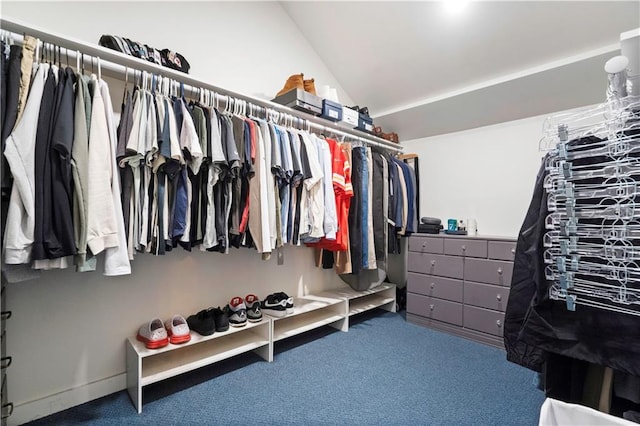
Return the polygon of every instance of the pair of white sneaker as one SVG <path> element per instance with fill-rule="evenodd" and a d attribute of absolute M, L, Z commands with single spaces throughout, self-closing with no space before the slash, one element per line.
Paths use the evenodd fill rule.
<path fill-rule="evenodd" d="M 184 343 L 189 341 L 191 337 L 189 327 L 185 319 L 180 315 L 175 315 L 164 323 L 158 318 L 153 319 L 139 328 L 137 336 L 137 340 L 143 342 L 148 349 L 157 349 L 166 346 L 170 343 L 175 344 Z"/>

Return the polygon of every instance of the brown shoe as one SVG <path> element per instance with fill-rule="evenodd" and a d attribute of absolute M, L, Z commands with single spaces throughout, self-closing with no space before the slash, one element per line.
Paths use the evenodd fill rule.
<path fill-rule="evenodd" d="M 391 142 L 398 143 L 399 143 L 399 139 L 398 134 L 394 132 L 389 132 L 391 133 L 382 133 L 382 135 L 381 137 Z"/>
<path fill-rule="evenodd" d="M 314 95 L 316 95 L 316 91 L 313 77 L 312 79 L 308 80 L 303 80 L 304 88 L 305 91 L 310 93 Z"/>
<path fill-rule="evenodd" d="M 305 90 L 304 77 L 302 73 L 300 74 L 295 74 L 290 76 L 287 80 L 283 88 L 277 93 L 276 97 L 288 92 L 294 89 L 298 89 Z"/>

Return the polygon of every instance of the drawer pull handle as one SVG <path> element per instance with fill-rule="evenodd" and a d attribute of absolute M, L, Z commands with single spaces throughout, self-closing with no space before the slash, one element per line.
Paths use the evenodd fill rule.
<path fill-rule="evenodd" d="M 436 262 L 436 260 L 431 260 L 431 265 L 434 266 L 435 266 Z"/>
<path fill-rule="evenodd" d="M 431 304 L 430 306 L 430 310 L 434 310 L 435 307 L 434 304 Z"/>
<path fill-rule="evenodd" d="M 500 276 L 503 272 L 503 270 L 500 266 L 497 271 L 499 275 L 500 273 Z"/>
<path fill-rule="evenodd" d="M 497 294 L 497 301 L 501 301 L 502 299 L 501 294 Z"/>
<path fill-rule="evenodd" d="M 463 250 L 461 251 L 466 251 L 466 245 L 462 245 L 461 249 Z"/>
<path fill-rule="evenodd" d="M 496 323 L 498 328 L 501 328 L 502 324 L 500 320 L 497 320 Z"/>
<path fill-rule="evenodd" d="M 433 289 L 435 288 L 435 283 L 432 282 L 430 285 L 430 288 Z"/>
<path fill-rule="evenodd" d="M 511 254 L 514 254 L 515 256 L 516 249 L 514 248 L 511 249 Z"/>

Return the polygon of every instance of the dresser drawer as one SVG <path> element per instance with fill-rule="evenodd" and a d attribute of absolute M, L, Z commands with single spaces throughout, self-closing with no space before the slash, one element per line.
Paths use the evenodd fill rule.
<path fill-rule="evenodd" d="M 464 327 L 498 336 L 503 336 L 504 313 L 471 306 L 464 306 Z"/>
<path fill-rule="evenodd" d="M 463 284 L 461 280 L 421 274 L 409 272 L 407 275 L 407 291 L 411 293 L 415 293 L 458 302 L 462 302 L 463 290 Z"/>
<path fill-rule="evenodd" d="M 465 280 L 473 281 L 483 283 L 495 284 L 505 286 L 510 286 L 513 269 L 513 262 L 480 259 L 466 258 L 464 266 L 464 276 Z"/>
<path fill-rule="evenodd" d="M 487 240 L 449 238 L 444 241 L 444 253 L 453 255 L 486 258 L 487 256 Z"/>
<path fill-rule="evenodd" d="M 408 294 L 407 301 L 407 313 L 414 314 L 452 324 L 462 326 L 462 305 L 458 303 L 448 301 L 421 295 L 415 294 Z"/>
<path fill-rule="evenodd" d="M 490 259 L 505 260 L 513 261 L 515 256 L 516 244 L 515 242 L 493 241 L 488 241 L 488 256 Z"/>
<path fill-rule="evenodd" d="M 464 281 L 464 301 L 465 305 L 471 305 L 504 312 L 506 308 L 510 289 L 500 286 L 491 285 Z"/>
<path fill-rule="evenodd" d="M 436 237 L 430 237 L 412 236 L 409 240 L 409 251 L 424 253 L 429 253 L 442 254 L 443 252 L 444 239 Z"/>
<path fill-rule="evenodd" d="M 422 253 L 408 252 L 407 270 L 411 272 L 418 272 L 426 274 L 463 279 L 463 258 L 461 257 L 448 256 L 426 253 Z"/>

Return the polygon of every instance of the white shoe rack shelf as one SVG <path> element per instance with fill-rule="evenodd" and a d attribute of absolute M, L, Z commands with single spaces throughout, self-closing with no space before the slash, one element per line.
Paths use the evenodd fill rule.
<path fill-rule="evenodd" d="M 275 342 L 327 325 L 345 332 L 349 329 L 349 318 L 360 313 L 379 308 L 392 312 L 396 312 L 395 285 L 385 283 L 373 289 L 360 292 L 345 288 L 294 299 L 294 312 L 282 317 L 264 316 L 262 321 L 255 323 L 248 322 L 244 327 L 230 327 L 228 331 L 215 333 L 210 336 L 202 336 L 195 332 L 191 332 L 191 341 L 177 345 L 171 344 L 159 349 L 147 349 L 144 344 L 133 337 L 128 338 L 126 344 L 127 390 L 138 412 L 142 412 L 143 402 L 142 391 L 145 386 L 245 353 L 252 351 L 268 362 L 272 362 Z"/>

